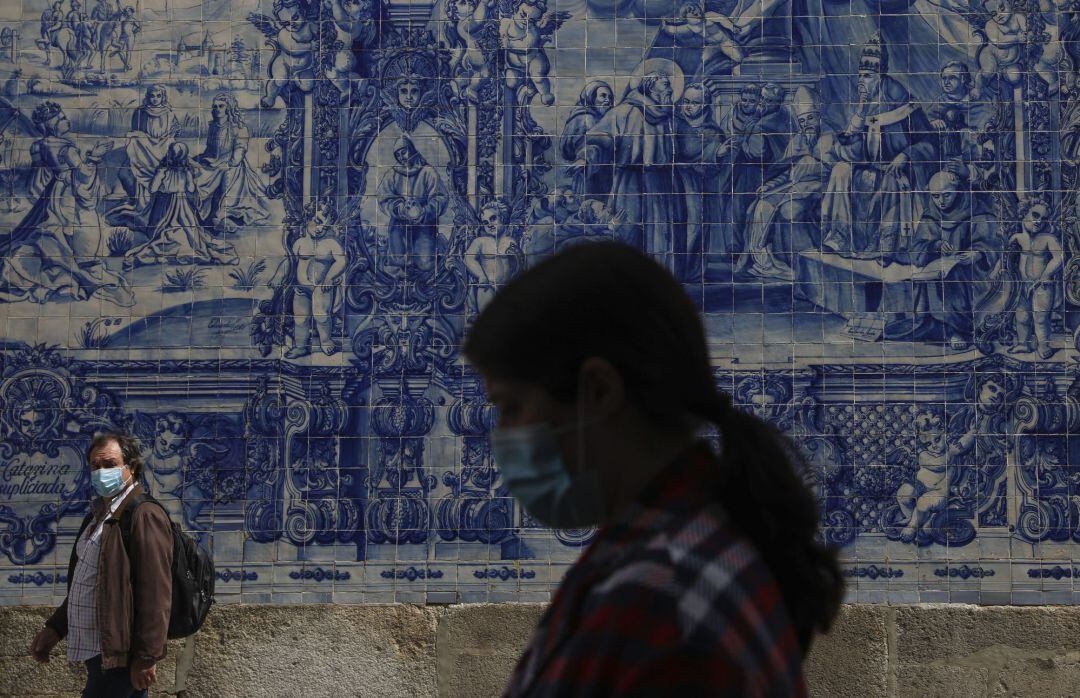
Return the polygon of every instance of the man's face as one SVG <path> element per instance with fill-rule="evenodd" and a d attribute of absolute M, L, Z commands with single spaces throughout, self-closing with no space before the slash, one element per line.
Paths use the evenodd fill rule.
<path fill-rule="evenodd" d="M 740 111 L 745 115 L 756 115 L 757 112 L 760 95 L 757 91 L 745 91 L 740 94 L 738 105 Z"/>
<path fill-rule="evenodd" d="M 798 115 L 797 120 L 800 131 L 803 135 L 812 138 L 816 138 L 820 132 L 820 114 L 815 111 L 811 111 Z"/>
<path fill-rule="evenodd" d="M 606 87 L 601 87 L 596 91 L 595 102 L 595 106 L 604 111 L 610 109 L 613 103 L 613 95 L 611 90 Z"/>
<path fill-rule="evenodd" d="M 942 71 L 940 78 L 943 91 L 947 96 L 960 96 L 961 91 L 964 84 L 964 79 L 960 70 L 954 67 L 948 67 Z"/>
<path fill-rule="evenodd" d="M 100 446 L 90 454 L 89 461 L 89 466 L 91 471 L 107 468 L 123 467 L 123 472 L 124 480 L 129 483 L 132 479 L 132 474 L 130 470 L 124 462 L 122 453 L 118 443 L 114 441 L 108 441 Z"/>
<path fill-rule="evenodd" d="M 212 102 L 211 109 L 211 114 L 214 120 L 220 120 L 224 118 L 226 111 L 226 106 L 224 100 L 217 100 L 217 99 Z"/>
<path fill-rule="evenodd" d="M 932 200 L 935 206 L 941 211 L 949 211 L 957 199 L 957 191 L 955 185 L 940 185 L 942 186 L 933 187 L 930 194 Z"/>
<path fill-rule="evenodd" d="M 658 103 L 664 105 L 671 105 L 673 102 L 673 89 L 669 78 L 665 76 L 657 78 L 653 86 L 651 92 L 652 99 Z"/>
<path fill-rule="evenodd" d="M 413 109 L 419 104 L 420 98 L 420 86 L 415 80 L 405 80 L 398 86 L 398 101 L 400 106 L 405 109 Z"/>
<path fill-rule="evenodd" d="M 865 98 L 871 96 L 877 91 L 881 78 L 878 72 L 870 70 L 860 70 L 859 73 L 857 87 L 860 97 Z"/>
<path fill-rule="evenodd" d="M 595 200 L 590 200 L 585 208 L 589 215 L 582 217 L 587 218 L 586 222 L 593 224 L 603 223 L 606 216 L 606 208 L 602 202 Z"/>
<path fill-rule="evenodd" d="M 165 101 L 165 95 L 164 90 L 156 88 L 149 91 L 147 95 L 147 102 L 149 106 L 157 107 L 163 105 Z"/>
<path fill-rule="evenodd" d="M 707 103 L 704 92 L 699 89 L 692 89 L 685 92 L 683 98 L 680 102 L 681 111 L 684 117 L 692 120 L 700 117 L 705 110 Z"/>
<path fill-rule="evenodd" d="M 409 163 L 411 150 L 408 148 L 402 147 L 404 148 L 399 148 L 394 152 L 394 156 L 397 162 L 402 165 L 408 165 Z"/>
<path fill-rule="evenodd" d="M 777 97 L 773 95 L 763 95 L 758 102 L 758 111 L 761 116 L 767 116 L 779 111 L 782 105 L 782 97 Z"/>

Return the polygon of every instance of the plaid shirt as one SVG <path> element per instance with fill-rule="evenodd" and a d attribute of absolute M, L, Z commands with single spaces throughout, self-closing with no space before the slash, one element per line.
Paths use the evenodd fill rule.
<path fill-rule="evenodd" d="M 96 584 L 98 573 L 100 542 L 100 536 L 94 536 L 95 525 L 91 524 L 83 532 L 76 544 L 79 558 L 68 596 L 68 657 L 70 661 L 77 662 L 85 661 L 101 653 L 99 629 L 97 622 Z"/>
<path fill-rule="evenodd" d="M 719 465 L 707 446 L 701 445 L 663 471 L 631 509 L 600 532 L 591 547 L 570 570 L 541 621 L 506 690 L 505 696 L 705 695 L 716 696 L 806 696 L 800 649 L 775 580 L 751 544 L 728 525 L 726 516 L 713 497 Z"/>
<path fill-rule="evenodd" d="M 101 654 L 101 636 L 98 622 L 97 583 L 100 554 L 101 536 L 105 521 L 112 516 L 134 488 L 134 482 L 126 487 L 113 501 L 102 519 L 91 521 L 76 542 L 78 558 L 68 595 L 68 659 L 74 662 L 82 662 Z"/>

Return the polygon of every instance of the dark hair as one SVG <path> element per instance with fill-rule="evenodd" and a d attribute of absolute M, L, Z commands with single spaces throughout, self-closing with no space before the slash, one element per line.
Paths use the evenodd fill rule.
<path fill-rule="evenodd" d="M 144 464 L 138 440 L 133 436 L 125 432 L 105 432 L 96 434 L 86 450 L 86 458 L 88 462 L 92 454 L 100 448 L 110 442 L 115 442 L 120 448 L 124 464 L 131 471 L 133 479 L 137 481 L 141 478 Z"/>
<path fill-rule="evenodd" d="M 716 496 L 736 527 L 754 544 L 777 581 L 803 652 L 807 652 L 816 630 L 827 631 L 837 613 L 844 589 L 835 553 L 817 541 L 819 514 L 814 495 L 795 469 L 803 464 L 792 442 L 764 420 L 732 408 L 729 397 L 717 389 L 701 320 L 690 298 L 670 273 L 643 253 L 621 243 L 599 242 L 572 246 L 512 280 L 479 315 L 464 345 L 464 355 L 487 375 L 539 385 L 557 399 L 569 402 L 576 399 L 580 365 L 592 356 L 605 358 L 620 372 L 631 400 L 659 429 L 685 429 L 705 420 L 718 426 L 722 440 L 721 482 Z"/>

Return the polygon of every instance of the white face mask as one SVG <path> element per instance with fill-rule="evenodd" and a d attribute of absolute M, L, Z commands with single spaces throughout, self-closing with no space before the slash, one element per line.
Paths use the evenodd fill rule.
<path fill-rule="evenodd" d="M 493 454 L 507 488 L 531 516 L 545 525 L 560 529 L 583 528 L 600 524 L 605 517 L 606 509 L 597 470 L 584 468 L 584 396 L 578 399 L 578 472 L 572 475 L 568 470 L 556 437 L 574 428 L 572 424 L 553 429 L 547 422 L 494 430 L 490 437 Z"/>
<path fill-rule="evenodd" d="M 115 467 L 111 468 L 100 468 L 91 472 L 91 483 L 98 495 L 102 497 L 110 497 L 115 495 L 122 491 L 125 486 L 123 467 Z"/>

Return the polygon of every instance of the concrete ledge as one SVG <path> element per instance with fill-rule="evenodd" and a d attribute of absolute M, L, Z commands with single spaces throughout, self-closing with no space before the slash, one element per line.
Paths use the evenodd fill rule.
<path fill-rule="evenodd" d="M 438 667 L 439 696 L 487 696 L 500 695 L 519 657 L 524 650 L 545 607 L 541 604 L 485 604 L 455 606 L 444 609 L 440 615 L 436 643 Z"/>
<path fill-rule="evenodd" d="M 935 605 L 899 607 L 894 610 L 896 634 L 894 670 L 898 696 L 1076 696 L 1080 686 L 1080 608 L 1067 606 L 1029 607 L 984 607 L 964 605 Z"/>
<path fill-rule="evenodd" d="M 214 610 L 197 637 L 194 665 L 187 683 L 187 695 L 214 697 L 236 695 L 283 696 L 436 696 L 435 651 L 436 609 L 409 605 L 373 606 L 322 605 L 312 606 L 257 606 L 225 605 Z"/>
<path fill-rule="evenodd" d="M 194 660 L 183 696 L 339 696 L 483 696 L 498 695 L 545 606 L 537 604 L 492 604 L 441 607 L 317 605 L 307 606 L 217 606 L 194 644 Z M 845 607 L 830 635 L 818 639 L 805 666 L 812 695 L 831 698 L 885 696 L 1075 696 L 1080 682 L 1080 607 L 984 607 L 957 605 L 897 606 L 858 605 Z M 46 666 L 35 665 L 26 653 L 30 640 L 50 611 L 35 607 L 0 607 L 0 696 L 78 696 L 85 679 L 81 668 L 68 666 L 61 652 Z M 156 695 L 176 694 L 175 663 L 183 645 L 172 643 L 169 659 L 161 665 Z"/>
<path fill-rule="evenodd" d="M 844 607 L 829 634 L 816 638 L 804 666 L 807 679 L 813 695 L 832 698 L 851 696 L 887 696 L 889 654 L 888 641 L 889 608 L 885 606 L 866 605 Z"/>

